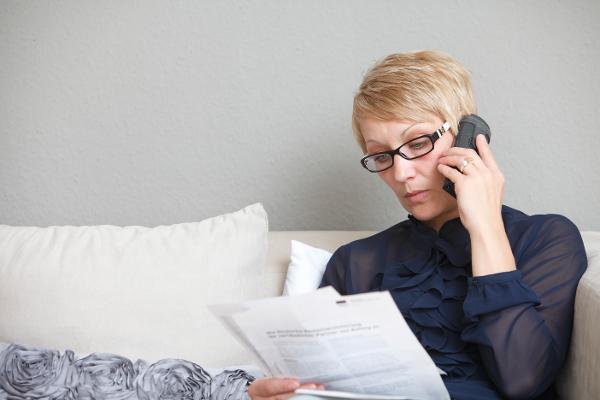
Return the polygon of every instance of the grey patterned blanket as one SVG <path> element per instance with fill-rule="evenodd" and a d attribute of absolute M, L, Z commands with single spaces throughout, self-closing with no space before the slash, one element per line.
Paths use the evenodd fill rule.
<path fill-rule="evenodd" d="M 74 352 L 67 350 L 62 353 L 58 351 L 31 348 L 11 343 L 0 352 L 0 400 L 34 399 L 55 400 L 89 399 L 94 400 L 198 400 L 202 399 L 219 400 L 247 399 L 246 388 L 255 378 L 241 369 L 225 370 L 213 376 L 197 364 L 189 361 L 177 359 L 163 359 L 152 364 L 139 360 L 133 362 L 127 358 L 113 354 L 93 353 L 82 358 L 76 358 Z"/>

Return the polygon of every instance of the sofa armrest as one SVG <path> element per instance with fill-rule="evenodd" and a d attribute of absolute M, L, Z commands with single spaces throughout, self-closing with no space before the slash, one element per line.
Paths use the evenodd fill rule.
<path fill-rule="evenodd" d="M 598 379 L 600 371 L 600 232 L 582 232 L 588 260 L 588 268 L 580 281 L 576 295 L 573 328 L 570 349 L 567 361 L 558 380 L 558 389 L 562 399 L 585 399 L 600 398 L 600 379 Z"/>

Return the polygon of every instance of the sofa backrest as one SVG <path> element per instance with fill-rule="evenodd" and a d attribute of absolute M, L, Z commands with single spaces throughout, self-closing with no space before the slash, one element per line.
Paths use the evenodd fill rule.
<path fill-rule="evenodd" d="M 287 269 L 290 262 L 290 258 L 291 240 L 297 240 L 312 246 L 317 247 L 332 252 L 343 244 L 362 238 L 367 237 L 375 233 L 374 231 L 273 231 L 268 233 L 268 249 L 265 274 L 265 286 L 259 289 L 262 297 L 270 297 L 282 295 Z"/>

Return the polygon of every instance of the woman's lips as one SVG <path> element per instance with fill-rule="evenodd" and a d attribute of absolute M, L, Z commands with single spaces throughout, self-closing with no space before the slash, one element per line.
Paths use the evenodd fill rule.
<path fill-rule="evenodd" d="M 416 191 L 411 193 L 407 193 L 405 196 L 406 199 L 412 202 L 419 202 L 424 201 L 427 196 L 427 190 L 423 190 L 425 191 Z"/>

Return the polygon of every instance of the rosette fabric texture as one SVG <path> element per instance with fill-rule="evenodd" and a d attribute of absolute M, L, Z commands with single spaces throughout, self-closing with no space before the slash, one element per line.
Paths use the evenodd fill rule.
<path fill-rule="evenodd" d="M 0 400 L 34 399 L 55 400 L 86 399 L 95 400 L 200 400 L 204 399 L 217 400 L 247 399 L 246 388 L 254 380 L 253 376 L 242 370 L 225 370 L 214 376 L 195 363 L 186 360 L 174 359 L 162 359 L 150 365 L 142 360 L 132 361 L 125 357 L 106 353 L 93 353 L 78 360 L 70 349 L 63 352 L 33 348 L 11 343 L 0 352 Z"/>

